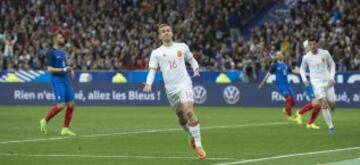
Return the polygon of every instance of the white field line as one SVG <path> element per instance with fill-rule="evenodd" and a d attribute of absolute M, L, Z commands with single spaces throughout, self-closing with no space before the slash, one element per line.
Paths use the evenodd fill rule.
<path fill-rule="evenodd" d="M 172 159 L 191 160 L 195 160 L 199 158 L 195 157 L 180 157 L 168 156 L 170 157 L 162 156 L 141 156 L 137 155 L 132 156 L 128 155 L 97 155 L 77 154 L 33 154 L 13 153 L 0 153 L 0 156 L 19 157 L 65 157 L 84 158 L 114 158 L 133 159 Z M 226 158 L 214 157 L 212 158 L 205 158 L 208 160 L 238 160 L 240 159 L 230 158 Z"/>
<path fill-rule="evenodd" d="M 121 135 L 138 134 L 151 133 L 168 132 L 177 131 L 181 131 L 184 129 L 178 128 L 173 128 L 169 129 L 158 129 L 139 131 L 123 132 L 113 133 L 97 134 L 81 135 L 72 137 L 70 136 L 53 137 L 49 138 L 28 139 L 21 140 L 1 141 L 0 140 L 0 144 L 4 144 L 21 143 L 30 142 L 49 141 L 60 140 L 74 138 L 85 138 L 100 137 L 104 137 L 116 135 Z M 261 127 L 265 126 L 284 125 L 288 123 L 289 122 L 270 122 L 268 123 L 264 123 L 248 124 L 228 125 L 220 126 L 202 127 L 201 130 L 220 129 L 234 128 L 249 127 Z"/>
<path fill-rule="evenodd" d="M 293 157 L 304 156 L 322 154 L 324 154 L 338 152 L 354 150 L 359 150 L 360 148 L 360 146 L 356 147 L 353 147 L 336 149 L 328 150 L 317 151 L 301 153 L 288 154 L 275 156 L 270 157 L 266 157 L 254 159 L 250 159 L 238 161 L 222 163 L 216 165 L 228 165 L 241 164 L 250 163 L 267 161 L 271 160 L 287 158 Z"/>
<path fill-rule="evenodd" d="M 355 163 L 360 164 L 356 162 L 359 160 L 360 160 L 360 156 L 359 158 L 351 159 L 347 159 L 334 162 L 330 162 L 322 164 L 317 164 L 320 165 L 330 165 L 345 164 Z"/>

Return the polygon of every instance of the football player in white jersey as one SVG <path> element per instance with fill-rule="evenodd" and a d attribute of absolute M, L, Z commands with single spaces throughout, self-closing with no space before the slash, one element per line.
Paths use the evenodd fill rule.
<path fill-rule="evenodd" d="M 309 43 L 310 51 L 303 57 L 301 65 L 300 70 L 301 77 L 305 85 L 308 85 L 309 83 L 306 77 L 306 68 L 309 67 L 310 75 L 310 81 L 315 93 L 315 97 L 319 100 L 322 111 L 322 113 L 327 124 L 329 129 L 329 133 L 335 133 L 335 129 L 330 111 L 330 106 L 334 107 L 336 99 L 334 86 L 335 80 L 335 64 L 330 54 L 327 50 L 321 49 L 318 48 L 317 38 L 313 38 L 309 39 Z"/>
<path fill-rule="evenodd" d="M 319 129 L 321 128 L 314 123 L 321 109 L 318 99 L 315 96 L 315 95 L 313 91 L 313 87 L 310 85 L 308 83 L 306 87 L 305 85 L 305 92 L 310 101 L 306 103 L 306 105 L 296 112 L 296 120 L 298 124 L 302 124 L 302 119 L 304 114 L 309 111 L 312 110 L 313 110 L 311 117 L 306 126 L 306 128 L 311 129 Z M 309 44 L 308 43 L 309 41 L 307 40 L 303 42 L 303 47 L 305 51 L 305 55 L 309 52 L 310 52 Z"/>
<path fill-rule="evenodd" d="M 196 152 L 199 158 L 202 159 L 206 157 L 206 153 L 201 144 L 200 127 L 198 119 L 193 110 L 193 98 L 192 81 L 186 69 L 185 62 L 189 62 L 194 72 L 193 76 L 200 76 L 198 63 L 194 58 L 188 47 L 185 43 L 178 43 L 173 41 L 173 33 L 171 27 L 167 24 L 161 24 L 158 28 L 159 39 L 160 39 L 163 45 L 152 51 L 149 63 L 149 70 L 143 91 L 147 92 L 151 91 L 151 87 L 155 76 L 156 71 L 159 67 L 163 77 L 168 100 L 171 106 L 176 113 L 179 119 L 179 122 L 183 129 L 188 133 L 191 146 Z"/>

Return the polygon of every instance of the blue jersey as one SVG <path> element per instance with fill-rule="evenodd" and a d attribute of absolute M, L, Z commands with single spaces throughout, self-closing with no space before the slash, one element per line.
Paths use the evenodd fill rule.
<path fill-rule="evenodd" d="M 305 86 L 305 91 L 307 95 L 307 96 L 310 100 L 310 101 L 314 99 L 315 99 L 315 94 L 314 94 L 312 86 L 310 84 L 307 86 L 303 85 Z M 307 73 L 311 72 L 309 71 L 309 67 L 306 68 L 306 73 Z M 306 77 L 309 79 L 309 76 Z"/>
<path fill-rule="evenodd" d="M 315 99 L 315 97 L 312 86 L 310 84 L 307 86 L 304 85 L 305 89 L 305 92 L 310 101 L 314 99 Z M 306 73 L 310 73 L 310 71 L 309 67 L 306 67 Z M 299 64 L 301 64 L 302 60 L 302 58 L 300 58 Z M 305 76 L 308 78 L 309 80 L 309 76 Z"/>
<path fill-rule="evenodd" d="M 315 99 L 315 97 L 312 86 L 310 85 L 306 86 L 305 85 L 305 90 L 306 94 L 310 101 L 314 99 Z"/>
<path fill-rule="evenodd" d="M 65 53 L 63 50 L 59 49 L 52 49 L 47 52 L 47 60 L 48 66 L 50 66 L 56 68 L 64 68 L 68 65 L 67 64 Z M 52 73 L 52 82 L 68 82 L 69 80 L 67 73 Z"/>
<path fill-rule="evenodd" d="M 65 102 L 69 102 L 74 100 L 74 94 L 73 89 L 70 83 L 67 73 L 52 73 L 52 83 L 56 101 L 59 103 Z M 51 49 L 47 54 L 48 67 L 49 66 L 56 68 L 64 68 L 68 65 L 67 64 L 65 53 L 63 50 L 59 49 Z"/>
<path fill-rule="evenodd" d="M 288 74 L 292 72 L 290 67 L 285 63 L 280 62 L 276 62 L 278 63 L 273 64 L 270 69 L 270 73 L 275 74 L 276 78 L 276 84 L 278 85 L 283 84 L 281 85 L 286 85 L 288 84 L 288 80 L 287 78 Z"/>
<path fill-rule="evenodd" d="M 295 93 L 294 91 L 288 83 L 288 79 L 287 78 L 288 74 L 292 72 L 290 67 L 285 63 L 280 62 L 276 62 L 278 63 L 273 64 L 270 69 L 270 73 L 275 74 L 276 78 L 276 85 L 279 92 L 280 93 L 285 97 L 290 96 L 294 98 L 295 98 Z"/>

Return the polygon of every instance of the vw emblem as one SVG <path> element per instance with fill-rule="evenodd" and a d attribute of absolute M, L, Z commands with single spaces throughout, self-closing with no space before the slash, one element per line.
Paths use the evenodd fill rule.
<path fill-rule="evenodd" d="M 196 87 L 195 85 L 193 89 L 194 93 L 194 103 L 196 104 L 200 104 L 204 103 L 207 99 L 207 91 L 203 86 L 197 85 Z"/>
<path fill-rule="evenodd" d="M 224 100 L 229 104 L 236 104 L 240 99 L 240 92 L 238 88 L 234 86 L 229 86 L 225 88 L 223 94 Z"/>

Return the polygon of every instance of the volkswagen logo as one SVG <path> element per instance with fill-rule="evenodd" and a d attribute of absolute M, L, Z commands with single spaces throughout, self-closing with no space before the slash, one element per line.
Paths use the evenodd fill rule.
<path fill-rule="evenodd" d="M 194 103 L 196 104 L 200 104 L 204 103 L 207 99 L 207 90 L 202 86 L 198 85 L 193 87 L 194 97 Z"/>
<path fill-rule="evenodd" d="M 238 88 L 234 86 L 228 86 L 224 89 L 223 96 L 225 101 L 229 104 L 236 104 L 240 99 L 240 92 Z"/>

